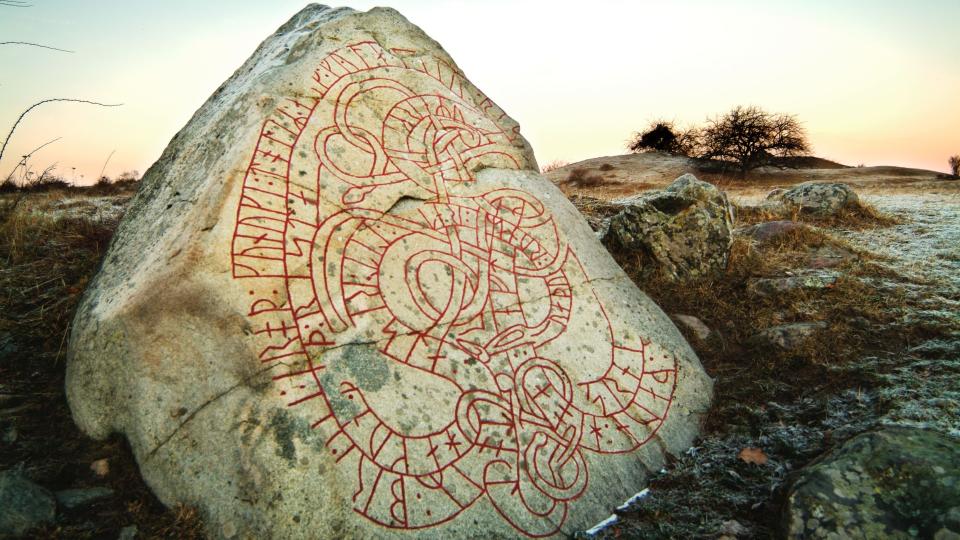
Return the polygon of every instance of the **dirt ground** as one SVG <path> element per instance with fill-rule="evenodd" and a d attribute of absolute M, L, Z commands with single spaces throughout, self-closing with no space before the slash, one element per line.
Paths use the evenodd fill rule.
<path fill-rule="evenodd" d="M 629 254 L 615 254 L 621 264 L 668 313 L 698 316 L 713 332 L 702 341 L 682 327 L 716 384 L 716 399 L 700 440 L 653 478 L 648 495 L 618 512 L 618 521 L 591 536 L 602 538 L 767 538 L 777 536 L 783 492 L 792 474 L 824 451 L 871 426 L 886 423 L 928 425 L 960 437 L 960 251 L 960 182 L 939 180 L 934 173 L 891 168 L 764 171 L 749 180 L 700 174 L 722 186 L 740 206 L 756 203 L 772 187 L 813 179 L 840 179 L 851 183 L 888 221 L 835 224 L 760 245 L 738 239 L 725 275 L 679 284 L 640 279 L 636 260 Z M 113 489 L 113 495 L 83 509 L 62 514 L 57 524 L 30 533 L 31 538 L 116 538 L 125 527 L 136 526 L 139 538 L 201 538 L 202 524 L 190 508 L 165 509 L 144 484 L 125 441 L 116 437 L 100 442 L 85 438 L 72 423 L 63 390 L 66 339 L 76 303 L 97 267 L 130 193 L 95 196 L 71 192 L 0 196 L 0 470 L 19 468 L 37 483 L 52 490 L 101 486 Z M 566 193 L 610 199 L 664 185 L 692 167 L 681 158 L 618 156 L 571 166 L 548 174 Z M 832 288 L 763 297 L 750 291 L 751 279 L 788 275 L 802 271 L 826 254 L 845 254 L 833 269 L 841 275 Z M 789 351 L 758 346 L 750 339 L 764 327 L 798 321 L 823 321 L 826 329 L 813 341 Z M 581 197 L 577 200 L 586 214 L 602 212 L 602 208 Z M 566 181 L 574 168 L 584 169 L 576 186 Z"/>
<path fill-rule="evenodd" d="M 82 291 L 94 273 L 132 192 L 96 196 L 84 190 L 0 195 L 0 470 L 18 469 L 33 481 L 50 490 L 101 487 L 113 489 L 113 495 L 79 509 L 60 513 L 57 524 L 29 532 L 28 538 L 117 538 L 123 528 L 136 527 L 138 538 L 182 538 L 201 537 L 199 523 L 192 509 L 185 508 L 167 509 L 152 495 L 140 476 L 137 466 L 125 441 L 120 436 L 97 442 L 85 437 L 73 423 L 64 394 L 65 353 L 70 323 Z"/>

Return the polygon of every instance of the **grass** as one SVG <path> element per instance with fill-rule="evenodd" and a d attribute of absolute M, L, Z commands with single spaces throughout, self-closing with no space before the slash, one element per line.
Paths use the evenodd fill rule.
<path fill-rule="evenodd" d="M 12 348 L 14 352 L 0 353 L 0 432 L 11 429 L 17 434 L 13 443 L 0 445 L 0 471 L 21 466 L 28 477 L 51 490 L 97 486 L 113 488 L 115 495 L 86 509 L 60 513 L 57 524 L 30 533 L 35 538 L 115 537 L 124 526 L 137 525 L 139 537 L 164 538 L 202 538 L 202 525 L 192 508 L 166 509 L 146 487 L 126 442 L 119 435 L 100 442 L 88 439 L 74 426 L 64 394 L 65 351 L 70 325 L 82 293 L 98 267 L 118 222 L 116 218 L 98 220 L 48 212 L 50 206 L 67 194 L 82 202 L 84 193 L 95 194 L 96 189 L 0 194 L 0 348 Z M 107 458 L 111 473 L 100 479 L 90 470 L 91 462 Z"/>
<path fill-rule="evenodd" d="M 861 201 L 849 205 L 831 214 L 821 214 L 802 211 L 798 208 L 792 208 L 784 205 L 768 206 L 739 206 L 736 210 L 738 221 L 743 225 L 750 225 L 769 221 L 788 220 L 817 225 L 821 227 L 861 230 L 878 227 L 886 227 L 901 224 L 902 220 L 895 216 L 881 212 L 869 204 Z"/>
<path fill-rule="evenodd" d="M 711 360 L 719 367 L 727 365 L 743 366 L 751 337 L 768 327 L 794 322 L 823 321 L 828 323 L 826 335 L 811 342 L 809 347 L 789 351 L 767 350 L 761 355 L 750 356 L 756 369 L 779 371 L 785 364 L 810 370 L 815 377 L 823 366 L 847 360 L 861 350 L 866 338 L 860 328 L 852 324 L 851 320 L 866 320 L 877 326 L 892 322 L 893 313 L 889 308 L 898 305 L 900 299 L 879 294 L 857 278 L 842 277 L 830 288 L 813 291 L 798 289 L 774 295 L 758 295 L 748 288 L 751 279 L 783 275 L 787 271 L 802 265 L 812 249 L 829 246 L 857 253 L 851 246 L 819 230 L 802 228 L 790 231 L 779 238 L 758 244 L 743 238 L 734 239 L 727 270 L 721 275 L 679 282 L 655 275 L 645 278 L 641 266 L 644 261 L 635 254 L 617 254 L 616 258 L 632 278 L 668 313 L 695 314 L 710 327 L 718 330 L 716 337 L 700 345 L 706 359 Z M 869 262 L 869 256 L 862 252 L 843 264 L 844 271 L 850 272 Z M 698 341 L 691 333 L 687 339 Z"/>

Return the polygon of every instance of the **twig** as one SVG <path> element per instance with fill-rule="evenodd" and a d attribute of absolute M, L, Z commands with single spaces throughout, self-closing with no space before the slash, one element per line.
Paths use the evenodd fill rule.
<path fill-rule="evenodd" d="M 104 179 L 104 172 L 107 165 L 114 154 L 115 153 L 115 149 L 111 151 L 111 152 L 106 159 L 104 164 L 101 170 L 101 172 L 97 179 L 98 183 L 103 177 Z"/>
<path fill-rule="evenodd" d="M 0 6 L 13 7 L 32 7 L 32 4 L 28 4 L 22 0 L 0 0 Z"/>
<path fill-rule="evenodd" d="M 59 346 L 54 362 L 55 367 L 58 364 L 63 348 L 65 342 L 71 326 L 71 323 L 67 323 L 66 327 Z"/>
<path fill-rule="evenodd" d="M 24 111 L 21 114 L 11 128 L 0 150 L 0 160 L 2 158 L 8 143 L 18 125 L 29 112 L 35 108 L 43 104 L 53 102 L 69 102 L 90 104 L 105 107 L 115 107 L 123 105 L 121 104 L 106 104 L 92 101 L 70 98 L 53 98 L 40 101 L 32 105 Z"/>
<path fill-rule="evenodd" d="M 26 166 L 26 161 L 35 153 L 47 146 L 60 140 L 63 137 L 58 137 L 45 143 L 32 150 L 23 156 L 21 160 L 13 170 L 8 174 L 6 178 L 11 178 L 21 166 Z"/>
<path fill-rule="evenodd" d="M 45 45 L 29 42 L 11 41 L 6 42 L 0 42 L 0 46 L 5 45 L 21 45 L 30 46 L 47 49 L 68 53 L 74 53 L 75 51 L 63 49 Z"/>

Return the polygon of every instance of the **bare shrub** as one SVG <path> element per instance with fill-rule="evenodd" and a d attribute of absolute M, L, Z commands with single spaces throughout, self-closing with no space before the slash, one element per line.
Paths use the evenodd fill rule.
<path fill-rule="evenodd" d="M 605 180 L 602 176 L 594 174 L 589 174 L 584 168 L 576 168 L 571 171 L 564 182 L 565 183 L 572 187 L 583 188 L 597 187 L 604 184 Z"/>
<path fill-rule="evenodd" d="M 564 167 L 568 165 L 568 162 L 561 160 L 553 160 L 541 166 L 541 173 L 545 174 L 550 172 Z"/>
<path fill-rule="evenodd" d="M 683 130 L 676 127 L 673 122 L 662 120 L 655 120 L 643 131 L 634 134 L 627 144 L 627 149 L 634 153 L 657 152 L 663 152 L 671 154 L 688 156 L 696 153 L 699 148 L 700 131 L 694 128 Z"/>
<path fill-rule="evenodd" d="M 948 158 L 948 163 L 950 167 L 952 176 L 960 176 L 960 154 L 957 155 L 954 155 Z"/>

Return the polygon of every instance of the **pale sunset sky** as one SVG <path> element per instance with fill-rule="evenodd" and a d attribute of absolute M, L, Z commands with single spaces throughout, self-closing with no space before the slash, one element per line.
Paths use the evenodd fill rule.
<path fill-rule="evenodd" d="M 519 122 L 540 163 L 622 154 L 629 135 L 659 117 L 690 125 L 742 103 L 797 115 L 806 127 L 816 155 L 853 165 L 897 165 L 947 171 L 947 157 L 960 151 L 960 0 L 738 0 L 625 1 L 491 0 L 482 1 L 358 0 L 343 4 L 363 11 L 377 5 L 393 6 L 444 46 L 471 80 Z M 303 0 L 161 0 L 26 0 L 32 7 L 0 7 L 0 41 L 27 41 L 75 51 L 68 53 L 14 45 L 0 45 L 0 140 L 24 108 L 43 98 L 68 97 L 125 104 L 112 110 L 80 104 L 46 104 L 28 115 L 14 136 L 0 165 L 0 178 L 5 178 L 25 153 L 56 137 L 61 139 L 36 153 L 29 162 L 35 171 L 55 163 L 59 174 L 78 183 L 92 183 L 113 151 L 106 173 L 109 177 L 134 168 L 143 173 L 192 114 L 270 33 L 306 4 Z"/>

